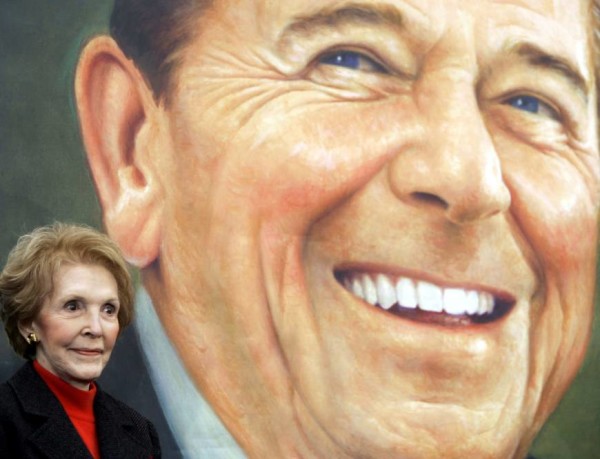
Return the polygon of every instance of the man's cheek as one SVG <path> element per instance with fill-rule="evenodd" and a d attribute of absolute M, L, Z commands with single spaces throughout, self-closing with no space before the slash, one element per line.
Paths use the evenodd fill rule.
<path fill-rule="evenodd" d="M 357 116 L 343 115 L 334 118 L 335 110 L 325 115 L 289 119 L 275 131 L 268 132 L 268 126 L 261 126 L 261 141 L 257 144 L 254 132 L 245 139 L 241 134 L 235 138 L 240 147 L 235 146 L 229 151 L 244 151 L 243 158 L 239 155 L 226 160 L 230 165 L 228 174 L 237 175 L 240 187 L 249 191 L 247 197 L 266 219 L 287 217 L 307 221 L 316 219 L 332 209 L 371 180 L 382 170 L 393 156 L 400 154 L 413 139 L 417 129 L 415 123 L 404 126 L 393 135 L 389 135 L 389 126 L 374 121 L 368 126 L 355 120 Z M 243 149 L 242 145 L 252 145 L 251 149 Z M 371 116 L 371 120 L 379 118 Z"/>
<path fill-rule="evenodd" d="M 537 417 L 542 420 L 551 412 L 574 376 L 582 361 L 587 341 L 593 306 L 593 294 L 595 275 L 597 212 L 593 194 L 584 178 L 572 164 L 539 155 L 533 159 L 525 156 L 510 158 L 503 162 L 505 180 L 510 186 L 512 198 L 511 213 L 514 219 L 515 233 L 521 235 L 523 251 L 531 253 L 530 258 L 542 281 L 542 288 L 532 299 L 529 315 L 531 322 L 531 359 L 532 388 L 543 391 L 538 396 L 542 397 Z M 532 405 L 528 410 L 531 415 L 536 408 Z"/>
<path fill-rule="evenodd" d="M 264 220 L 298 220 L 311 221 L 357 190 L 378 172 L 381 166 L 381 160 L 377 157 L 369 158 L 352 148 L 340 151 L 315 144 L 308 145 L 302 142 L 289 145 L 273 145 L 256 152 L 252 156 L 265 158 L 248 165 L 245 175 L 239 177 L 240 182 L 239 186 L 247 191 L 246 199 L 260 214 Z M 233 163 L 231 173 L 235 172 Z"/>
<path fill-rule="evenodd" d="M 537 268 L 545 272 L 552 272 L 567 275 L 571 272 L 593 269 L 596 251 L 597 209 L 593 201 L 593 197 L 581 176 L 568 166 L 564 168 L 542 164 L 534 164 L 529 171 L 525 168 L 515 171 L 509 169 L 505 175 L 511 189 L 512 202 L 511 209 L 516 225 L 522 234 L 526 244 L 532 249 L 537 264 Z"/>

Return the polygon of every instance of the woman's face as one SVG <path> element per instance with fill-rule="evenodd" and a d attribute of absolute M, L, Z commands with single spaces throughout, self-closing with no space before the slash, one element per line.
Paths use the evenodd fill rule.
<path fill-rule="evenodd" d="M 37 346 L 35 358 L 43 367 L 75 387 L 87 390 L 90 382 L 98 378 L 109 359 L 119 331 L 118 313 L 119 303 L 117 283 L 113 275 L 105 268 L 99 265 L 77 264 L 67 264 L 60 267 L 54 275 L 52 292 L 45 298 L 40 312 L 32 322 L 21 327 L 21 333 L 26 336 L 33 331 L 40 341 Z"/>

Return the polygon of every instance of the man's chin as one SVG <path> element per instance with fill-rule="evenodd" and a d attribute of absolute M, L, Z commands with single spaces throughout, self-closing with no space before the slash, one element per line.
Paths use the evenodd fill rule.
<path fill-rule="evenodd" d="M 291 315 L 286 323 L 296 325 L 281 333 L 294 384 L 304 407 L 304 418 L 310 438 L 322 438 L 350 457 L 453 458 L 478 457 L 513 457 L 533 417 L 525 404 L 535 405 L 535 401 L 528 399 L 529 323 L 527 302 L 510 302 L 510 309 L 488 321 L 465 320 L 446 324 L 438 321 L 418 320 L 369 304 L 341 284 L 339 275 L 333 284 L 324 285 L 319 275 L 316 288 L 309 277 L 311 301 L 303 305 L 302 298 L 281 308 Z M 301 356 L 312 355 L 311 362 Z M 322 430 L 321 435 L 314 434 L 314 430 Z"/>
<path fill-rule="evenodd" d="M 379 458 L 384 457 L 410 459 L 435 458 L 455 459 L 474 458 L 509 458 L 514 457 L 524 433 L 521 429 L 522 423 L 513 417 L 508 415 L 504 409 L 496 404 L 493 408 L 485 407 L 478 410 L 466 409 L 458 405 L 430 403 L 417 401 L 402 403 L 394 413 L 362 413 L 353 410 L 351 403 L 335 413 L 334 421 L 322 423 L 326 428 L 328 437 L 343 449 L 344 454 L 350 457 Z"/>

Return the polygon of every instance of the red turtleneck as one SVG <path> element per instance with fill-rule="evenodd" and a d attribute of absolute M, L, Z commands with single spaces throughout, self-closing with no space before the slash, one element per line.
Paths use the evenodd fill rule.
<path fill-rule="evenodd" d="M 44 368 L 35 359 L 33 365 L 38 374 L 39 374 L 60 402 L 77 431 L 92 455 L 94 459 L 100 459 L 100 453 L 97 435 L 95 425 L 95 417 L 93 409 L 93 404 L 96 393 L 96 387 L 94 383 L 91 383 L 90 390 L 86 391 L 76 388 Z"/>

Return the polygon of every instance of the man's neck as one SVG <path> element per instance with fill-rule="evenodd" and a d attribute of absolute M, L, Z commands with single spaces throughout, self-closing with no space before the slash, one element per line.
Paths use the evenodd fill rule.
<path fill-rule="evenodd" d="M 209 454 L 211 458 L 222 459 L 240 459 L 246 456 L 209 405 L 195 387 L 165 332 L 154 309 L 152 302 L 146 291 L 141 288 L 136 297 L 136 329 L 141 345 L 143 355 L 153 384 L 166 419 L 181 450 L 182 455 L 186 458 L 198 457 L 199 453 Z"/>

